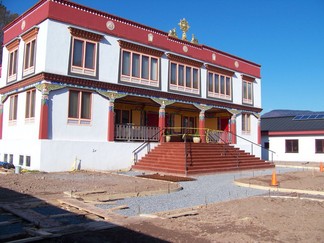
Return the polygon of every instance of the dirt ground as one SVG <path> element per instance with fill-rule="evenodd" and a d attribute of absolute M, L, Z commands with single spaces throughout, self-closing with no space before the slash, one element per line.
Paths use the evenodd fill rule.
<path fill-rule="evenodd" d="M 280 194 L 269 194 L 265 191 L 266 195 L 262 196 L 211 204 L 169 212 L 161 212 L 151 218 L 138 216 L 126 218 L 121 227 L 62 236 L 54 239 L 46 239 L 41 242 L 194 242 L 323 242 L 324 236 L 324 196 L 309 196 L 305 194 L 290 193 Z M 179 189 L 178 183 L 106 173 L 90 172 L 77 172 L 67 173 L 48 173 L 0 174 L 0 202 L 18 202 L 21 196 L 28 195 L 45 199 L 50 198 L 62 197 L 64 192 L 69 192 L 91 201 L 109 200 L 109 195 L 138 195 L 145 192 L 160 193 Z M 316 170 L 297 172 L 276 175 L 279 183 L 279 188 L 288 188 L 312 191 L 317 191 L 323 195 L 324 191 L 324 174 Z M 254 185 L 268 186 L 271 181 L 271 176 L 241 179 L 238 182 Z M 100 198 L 94 196 L 90 191 L 95 191 L 104 196 Z M 13 191 L 12 195 L 5 188 Z M 91 198 L 85 198 L 91 194 Z"/>

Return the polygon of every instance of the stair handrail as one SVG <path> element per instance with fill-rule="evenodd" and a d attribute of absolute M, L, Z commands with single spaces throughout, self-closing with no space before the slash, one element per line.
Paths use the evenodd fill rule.
<path fill-rule="evenodd" d="M 261 147 L 261 149 L 264 149 L 270 152 L 271 152 L 271 161 L 273 164 L 273 155 L 277 153 L 276 152 L 267 148 L 248 139 L 234 133 L 230 131 L 226 131 L 232 135 L 230 136 L 235 136 L 248 142 L 251 144 L 251 154 L 253 154 L 253 145 L 255 145 L 259 147 Z M 215 134 L 217 137 L 225 143 L 227 142 L 225 141 L 224 141 L 221 137 L 216 134 Z M 208 137 L 208 131 L 210 130 L 207 130 L 207 134 L 206 134 Z"/>
<path fill-rule="evenodd" d="M 147 150 L 147 153 L 150 152 L 150 144 L 152 139 L 159 134 L 160 134 L 160 136 L 159 140 L 161 140 L 161 138 L 163 138 L 165 132 L 165 128 L 162 128 L 156 133 L 150 137 L 135 149 L 131 152 L 134 154 L 134 164 L 137 163 L 138 159 L 138 153 L 142 151 L 146 146 Z"/>
<path fill-rule="evenodd" d="M 235 151 L 235 152 L 228 149 L 227 148 L 226 146 L 223 146 L 224 151 L 224 155 L 225 157 L 227 153 L 229 153 L 236 157 L 237 165 L 238 168 L 240 164 L 239 155 L 239 151 Z M 220 140 L 224 143 L 222 144 L 229 144 L 229 142 L 224 140 L 224 139 L 217 134 L 214 135 L 217 136 L 219 140 Z M 209 133 L 209 131 L 212 129 L 208 129 L 206 132 L 206 138 L 208 137 Z"/>
<path fill-rule="evenodd" d="M 191 134 L 189 133 L 187 128 L 185 128 L 185 131 L 183 135 L 182 136 L 182 137 L 184 141 L 185 149 L 184 148 L 185 152 L 185 176 L 187 176 L 188 170 L 188 157 L 190 157 L 191 163 L 190 161 L 190 165 L 192 165 L 192 152 L 191 141 L 188 141 L 189 143 L 189 153 L 188 155 L 187 141 L 187 136 L 188 136 Z"/>
<path fill-rule="evenodd" d="M 239 138 L 244 140 L 250 143 L 251 143 L 251 154 L 253 154 L 253 145 L 255 145 L 259 147 L 261 147 L 261 149 L 264 149 L 270 152 L 271 152 L 271 161 L 273 164 L 273 155 L 277 153 L 276 152 L 267 148 L 266 148 L 263 146 L 250 140 L 243 137 L 239 135 L 232 133 L 234 132 L 228 131 L 232 136 L 234 136 L 239 137 Z"/>

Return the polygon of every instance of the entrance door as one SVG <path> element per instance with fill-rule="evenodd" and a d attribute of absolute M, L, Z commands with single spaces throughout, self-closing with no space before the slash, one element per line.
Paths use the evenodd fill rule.
<path fill-rule="evenodd" d="M 158 127 L 159 123 L 159 114 L 154 112 L 148 112 L 147 115 L 147 126 L 156 127 Z"/>
<path fill-rule="evenodd" d="M 220 130 L 225 131 L 229 131 L 229 118 L 221 118 L 220 121 Z"/>

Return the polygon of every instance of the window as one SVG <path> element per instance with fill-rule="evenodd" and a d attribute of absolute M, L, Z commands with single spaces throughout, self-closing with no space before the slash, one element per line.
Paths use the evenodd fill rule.
<path fill-rule="evenodd" d="M 315 142 L 315 152 L 318 153 L 324 153 L 324 139 L 316 139 Z"/>
<path fill-rule="evenodd" d="M 251 128 L 250 125 L 250 114 L 242 114 L 242 131 L 246 133 L 248 133 L 252 130 L 249 129 Z"/>
<path fill-rule="evenodd" d="M 131 112 L 128 110 L 123 110 L 115 109 L 115 124 L 126 124 L 131 123 L 131 115 L 130 117 Z"/>
<path fill-rule="evenodd" d="M 286 145 L 286 153 L 298 153 L 298 140 L 287 140 L 285 141 Z"/>
<path fill-rule="evenodd" d="M 8 162 L 8 154 L 4 154 L 4 162 Z"/>
<path fill-rule="evenodd" d="M 253 103 L 252 94 L 253 83 L 248 81 L 243 80 L 243 103 L 250 104 L 252 104 Z"/>
<path fill-rule="evenodd" d="M 13 164 L 13 154 L 9 154 L 9 163 Z"/>
<path fill-rule="evenodd" d="M 29 167 L 31 166 L 31 156 L 26 156 L 26 166 Z"/>
<path fill-rule="evenodd" d="M 35 116 L 35 98 L 36 92 L 35 90 L 31 90 L 26 92 L 26 101 L 25 118 L 27 119 L 34 118 Z"/>
<path fill-rule="evenodd" d="M 68 123 L 77 124 L 90 124 L 91 116 L 91 92 L 80 91 L 70 90 L 69 93 L 69 98 L 68 119 Z"/>
<path fill-rule="evenodd" d="M 97 76 L 98 70 L 98 66 L 97 62 L 98 56 L 99 42 L 102 38 L 102 35 L 85 31 L 71 27 L 69 29 L 72 36 L 71 40 L 70 71 L 72 73 L 82 75 Z"/>
<path fill-rule="evenodd" d="M 9 117 L 9 121 L 15 121 L 17 120 L 17 116 L 18 102 L 18 95 L 13 95 L 11 96 L 10 97 Z"/>
<path fill-rule="evenodd" d="M 121 63 L 121 81 L 135 83 L 157 87 L 159 87 L 159 58 L 152 56 L 127 50 L 122 50 Z"/>
<path fill-rule="evenodd" d="M 199 68 L 198 68 L 184 64 L 182 64 L 174 62 L 170 62 L 170 88 L 171 90 L 182 91 L 191 93 L 195 94 L 199 94 Z"/>
<path fill-rule="evenodd" d="M 7 47 L 9 53 L 8 54 L 9 58 L 8 59 L 8 83 L 16 80 L 17 78 L 17 72 L 18 54 L 18 48 L 20 41 L 19 39 L 16 39 L 6 46 L 6 49 Z"/>
<path fill-rule="evenodd" d="M 25 42 L 24 53 L 23 72 L 23 76 L 25 76 L 31 74 L 35 72 L 35 65 L 36 59 L 35 61 L 36 55 L 36 40 L 38 32 L 38 28 L 36 27 L 34 28 L 22 36 L 23 41 Z"/>
<path fill-rule="evenodd" d="M 81 74 L 96 76 L 96 61 L 97 47 L 97 43 L 92 41 L 84 40 L 76 38 L 73 38 L 72 45 L 72 55 L 71 72 Z"/>
<path fill-rule="evenodd" d="M 212 72 L 208 72 L 208 96 L 218 98 L 229 100 L 231 100 L 231 77 L 216 73 Z"/>
<path fill-rule="evenodd" d="M 22 166 L 24 162 L 24 156 L 23 155 L 19 155 L 19 165 Z"/>

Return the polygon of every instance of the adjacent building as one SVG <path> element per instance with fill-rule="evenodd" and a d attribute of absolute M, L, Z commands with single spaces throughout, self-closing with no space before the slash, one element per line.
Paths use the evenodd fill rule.
<path fill-rule="evenodd" d="M 261 144 L 260 120 L 261 104 L 261 84 L 260 65 L 214 48 L 198 43 L 194 37 L 190 42 L 186 39 L 187 24 L 184 19 L 180 22 L 182 37 L 178 37 L 174 30 L 166 32 L 94 9 L 63 0 L 42 0 L 4 28 L 3 59 L 0 86 L 0 159 L 28 169 L 47 171 L 58 171 L 69 170 L 77 165 L 83 169 L 116 170 L 130 167 L 134 161 L 132 151 L 148 138 L 156 144 L 164 141 L 165 131 L 181 135 L 189 128 L 200 135 L 202 142 L 206 142 L 206 134 L 215 131 L 224 139 L 249 152 L 251 148 L 250 140 L 256 144 Z M 256 146 L 253 150 L 254 154 L 261 156 L 261 149 Z"/>
<path fill-rule="evenodd" d="M 301 162 L 305 163 L 310 162 L 324 162 L 324 112 L 301 111 L 287 110 L 275 110 L 263 115 L 261 119 L 262 141 L 263 146 L 271 150 L 272 151 L 263 150 L 262 155 L 263 159 L 281 162 L 281 161 L 290 162 Z"/>

